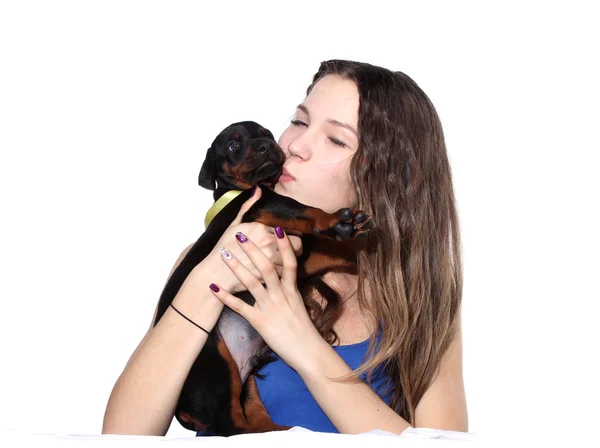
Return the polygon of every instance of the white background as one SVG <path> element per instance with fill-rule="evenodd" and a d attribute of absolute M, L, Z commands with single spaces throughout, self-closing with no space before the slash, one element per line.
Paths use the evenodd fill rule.
<path fill-rule="evenodd" d="M 2 305 L 0 331 L 0 427 L 43 433 L 99 434 L 106 402 L 118 375 L 146 330 L 168 272 L 182 249 L 200 235 L 212 194 L 197 186 L 197 174 L 213 137 L 230 122 L 249 119 L 266 125 L 279 137 L 322 60 L 337 58 L 360 60 L 407 73 L 424 89 L 436 106 L 445 130 L 462 226 L 465 278 L 463 315 L 465 379 L 472 433 L 577 430 L 597 423 L 598 370 L 592 367 L 598 356 L 598 203 L 598 125 L 599 121 L 598 20 L 589 2 L 395 2 L 280 2 L 208 2 L 105 1 L 2 2 L 0 8 L 0 299 Z M 168 435 L 194 435 L 174 423 Z"/>

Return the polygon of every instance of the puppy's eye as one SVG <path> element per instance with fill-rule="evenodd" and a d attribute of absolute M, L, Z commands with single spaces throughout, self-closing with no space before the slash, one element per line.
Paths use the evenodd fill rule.
<path fill-rule="evenodd" d="M 228 149 L 230 151 L 235 151 L 239 150 L 241 146 L 239 142 L 235 141 L 234 141 L 230 143 Z"/>

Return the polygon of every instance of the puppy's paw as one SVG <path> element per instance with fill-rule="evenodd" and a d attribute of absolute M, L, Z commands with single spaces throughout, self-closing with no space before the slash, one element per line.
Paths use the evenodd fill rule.
<path fill-rule="evenodd" d="M 361 210 L 349 208 L 343 208 L 331 215 L 329 220 L 324 226 L 315 228 L 313 232 L 315 235 L 334 239 L 341 241 L 363 237 L 372 229 L 372 217 Z"/>

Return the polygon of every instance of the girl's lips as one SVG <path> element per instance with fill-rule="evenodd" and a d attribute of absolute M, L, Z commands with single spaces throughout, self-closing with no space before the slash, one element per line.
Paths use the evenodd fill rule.
<path fill-rule="evenodd" d="M 282 171 L 282 173 L 278 181 L 280 183 L 288 182 L 294 180 L 294 177 L 290 175 L 290 174 L 284 167 Z"/>
<path fill-rule="evenodd" d="M 294 179 L 294 178 L 287 174 L 283 174 L 279 177 L 278 181 L 279 183 L 283 183 L 293 181 Z"/>

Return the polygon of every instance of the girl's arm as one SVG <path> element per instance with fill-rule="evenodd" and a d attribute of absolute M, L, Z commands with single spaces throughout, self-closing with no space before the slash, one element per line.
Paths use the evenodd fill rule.
<path fill-rule="evenodd" d="M 335 351 L 325 342 L 313 358 L 316 362 L 298 371 L 313 396 L 333 424 L 340 433 L 360 433 L 377 429 L 399 434 L 411 425 L 393 410 L 365 383 L 342 383 L 331 379 L 351 373 L 351 369 Z M 415 426 L 464 432 L 468 432 L 468 417 L 462 371 L 462 342 L 460 329 L 455 338 L 442 359 L 439 372 L 417 406 L 415 412 Z"/>
<path fill-rule="evenodd" d="M 102 433 L 150 435 L 165 435 L 173 418 L 177 401 L 188 373 L 194 361 L 203 347 L 208 335 L 184 319 L 169 307 L 157 325 L 150 328 L 132 355 L 112 390 L 105 413 Z M 199 271 L 200 275 L 188 277 L 173 302 L 178 310 L 209 331 L 214 327 L 223 307 L 208 291 L 209 280 Z M 191 246 L 185 249 L 175 264 L 174 270 Z"/>

